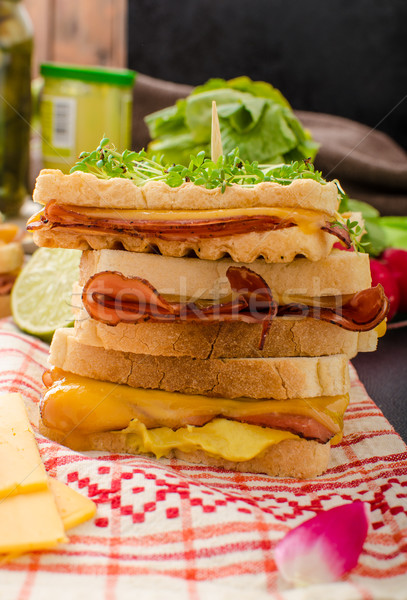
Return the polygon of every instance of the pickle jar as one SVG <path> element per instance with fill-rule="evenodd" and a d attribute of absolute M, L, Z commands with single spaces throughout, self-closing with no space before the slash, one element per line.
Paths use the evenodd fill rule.
<path fill-rule="evenodd" d="M 90 151 L 96 148 L 102 138 L 107 137 L 119 152 L 131 147 L 131 138 L 132 94 L 136 73 L 132 70 L 45 63 L 39 68 L 44 81 L 41 99 L 40 111 L 42 132 L 43 166 L 47 168 L 58 168 L 67 174 L 82 151 Z"/>
<path fill-rule="evenodd" d="M 31 105 L 31 61 L 33 45 L 33 32 L 31 22 L 25 7 L 17 0 L 0 1 L 0 104 L 1 108 L 0 117 L 0 212 L 10 216 L 17 215 L 27 195 L 28 183 L 29 155 Z"/>

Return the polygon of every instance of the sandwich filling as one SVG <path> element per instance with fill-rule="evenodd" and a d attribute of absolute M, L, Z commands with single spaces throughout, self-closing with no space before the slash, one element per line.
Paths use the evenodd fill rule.
<path fill-rule="evenodd" d="M 327 216 L 320 212 L 304 209 L 256 207 L 237 209 L 199 210 L 142 210 L 86 208 L 69 205 L 59 204 L 55 201 L 49 201 L 45 207 L 28 221 L 27 229 L 32 230 L 58 228 L 67 228 L 72 231 L 83 231 L 107 234 L 119 234 L 142 238 L 155 238 L 170 241 L 190 242 L 202 239 L 224 237 L 253 232 L 264 232 L 294 227 L 296 226 L 306 233 L 312 234 L 321 230 L 336 236 L 346 247 L 351 248 L 350 234 L 346 227 L 329 221 Z"/>
<path fill-rule="evenodd" d="M 20 241 L 22 234 L 17 225 L 9 223 L 0 223 L 0 250 L 4 272 L 0 273 L 0 296 L 5 296 L 9 295 L 16 279 L 24 259 L 23 250 Z"/>
<path fill-rule="evenodd" d="M 99 272 L 89 278 L 83 288 L 82 301 L 87 312 L 94 320 L 114 326 L 120 323 L 135 323 L 143 321 L 168 322 L 187 321 L 209 322 L 218 321 L 242 321 L 250 323 L 263 322 L 263 327 L 259 347 L 262 349 L 273 318 L 277 316 L 303 316 L 333 323 L 351 331 L 369 331 L 378 326 L 385 318 L 388 312 L 389 304 L 381 285 L 361 291 L 346 297 L 333 297 L 332 306 L 322 304 L 316 305 L 297 301 L 280 305 L 274 300 L 270 288 L 261 276 L 246 267 L 229 267 L 226 274 L 232 290 L 232 296 L 215 301 L 174 301 L 163 296 L 146 280 L 138 277 L 126 277 L 120 273 L 111 271 Z"/>
<path fill-rule="evenodd" d="M 338 443 L 342 436 L 343 416 L 349 401 L 349 395 L 278 401 L 271 399 L 264 400 L 213 398 L 204 396 L 137 388 L 100 381 L 76 375 L 55 368 L 44 374 L 44 382 L 48 388 L 41 402 L 41 415 L 44 426 L 63 433 L 66 444 L 75 448 L 86 447 L 86 437 L 92 434 L 107 432 L 133 433 L 140 452 L 153 452 L 157 457 L 166 455 L 174 448 L 190 451 L 202 449 L 230 460 L 248 460 L 270 445 L 286 439 L 300 439 L 315 440 L 321 443 Z"/>
<path fill-rule="evenodd" d="M 6 295 L 10 294 L 12 288 L 14 284 L 16 278 L 16 274 L 12 273 L 8 273 L 4 274 L 0 274 L 0 296 Z"/>

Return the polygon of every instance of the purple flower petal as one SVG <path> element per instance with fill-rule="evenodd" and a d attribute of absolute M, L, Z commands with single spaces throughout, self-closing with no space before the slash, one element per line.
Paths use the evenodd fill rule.
<path fill-rule="evenodd" d="M 319 513 L 292 530 L 278 543 L 275 549 L 275 561 L 278 569 L 284 579 L 297 586 L 335 581 L 356 566 L 368 531 L 370 507 L 367 503 L 356 501 L 349 504 L 342 505 Z"/>

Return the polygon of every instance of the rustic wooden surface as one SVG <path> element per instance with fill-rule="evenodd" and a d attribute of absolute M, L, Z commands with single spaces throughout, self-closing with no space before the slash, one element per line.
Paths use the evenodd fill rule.
<path fill-rule="evenodd" d="M 51 61 L 75 64 L 125 67 L 127 59 L 127 40 L 126 36 L 127 0 L 25 0 L 25 5 L 33 22 L 35 46 L 33 64 L 33 77 L 39 73 L 39 63 L 46 61 Z"/>

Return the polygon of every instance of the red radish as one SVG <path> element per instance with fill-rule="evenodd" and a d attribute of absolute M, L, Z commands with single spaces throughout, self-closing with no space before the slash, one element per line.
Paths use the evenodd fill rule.
<path fill-rule="evenodd" d="M 393 318 L 399 308 L 400 294 L 396 279 L 388 266 L 380 261 L 374 259 L 370 259 L 370 266 L 372 278 L 372 286 L 375 286 L 380 283 L 383 287 L 390 304 L 390 309 L 387 317 L 389 322 Z"/>
<path fill-rule="evenodd" d="M 352 246 L 349 248 L 348 248 L 342 243 L 338 241 L 334 243 L 333 248 L 346 251 L 353 252 L 355 251 L 354 247 Z"/>
<path fill-rule="evenodd" d="M 388 267 L 392 273 L 399 287 L 400 297 L 399 309 L 403 312 L 407 312 L 407 251 L 400 249 L 388 248 L 382 254 L 380 258 Z"/>

